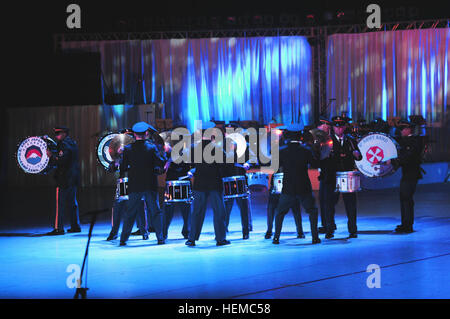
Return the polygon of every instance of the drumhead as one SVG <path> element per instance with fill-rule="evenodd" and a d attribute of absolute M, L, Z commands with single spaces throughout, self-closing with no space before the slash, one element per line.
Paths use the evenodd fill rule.
<path fill-rule="evenodd" d="M 109 144 L 113 138 L 119 135 L 119 133 L 108 133 L 108 134 L 99 139 L 99 141 L 96 148 L 96 154 L 98 162 L 106 169 L 108 168 L 110 163 L 114 161 L 113 160 L 110 155 L 109 150 Z"/>
<path fill-rule="evenodd" d="M 37 136 L 33 136 L 26 139 L 19 145 L 16 156 L 17 161 L 19 165 L 25 173 L 34 174 L 38 174 L 44 171 L 47 167 L 49 162 L 49 158 L 47 155 L 47 141 L 42 138 Z"/>
<path fill-rule="evenodd" d="M 388 165 L 384 162 L 398 157 L 398 143 L 388 135 L 383 133 L 370 133 L 365 136 L 357 143 L 362 155 L 362 160 L 355 162 L 357 169 L 363 174 L 368 177 L 380 177 L 392 174 L 395 170 L 393 165 Z"/>

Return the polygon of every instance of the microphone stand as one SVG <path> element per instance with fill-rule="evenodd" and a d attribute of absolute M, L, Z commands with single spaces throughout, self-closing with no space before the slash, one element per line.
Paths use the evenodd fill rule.
<path fill-rule="evenodd" d="M 89 246 L 92 235 L 93 228 L 97 218 L 97 215 L 104 212 L 108 211 L 110 209 L 103 209 L 101 210 L 93 211 L 86 214 L 87 215 L 92 215 L 88 236 L 88 240 L 86 248 L 84 257 L 81 271 L 78 286 L 75 293 L 74 298 L 75 299 L 86 299 L 87 297 L 87 290 L 90 289 L 86 287 L 82 288 L 81 286 L 83 274 L 87 259 Z"/>

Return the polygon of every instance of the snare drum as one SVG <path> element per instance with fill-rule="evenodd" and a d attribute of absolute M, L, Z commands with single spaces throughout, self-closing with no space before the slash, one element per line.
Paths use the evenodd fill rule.
<path fill-rule="evenodd" d="M 190 181 L 180 180 L 174 180 L 172 181 L 166 181 L 166 188 L 164 198 L 165 203 L 175 203 L 180 202 L 191 203 L 193 198 L 192 195 L 191 185 Z"/>
<path fill-rule="evenodd" d="M 117 180 L 116 193 L 116 199 L 128 200 L 128 194 L 129 196 L 128 189 L 128 177 L 124 177 Z"/>
<path fill-rule="evenodd" d="M 347 193 L 351 193 L 356 192 L 361 190 L 360 185 L 360 173 L 357 171 L 345 171 L 341 172 L 336 172 L 336 192 Z"/>
<path fill-rule="evenodd" d="M 251 172 L 253 173 L 249 173 L 245 174 L 247 175 L 248 186 L 250 187 L 255 185 L 268 187 L 268 184 L 269 178 L 268 174 L 260 172 Z"/>
<path fill-rule="evenodd" d="M 271 193 L 274 194 L 281 194 L 283 186 L 283 178 L 284 174 L 282 173 L 275 173 L 277 174 L 273 174 L 273 187 Z"/>
<path fill-rule="evenodd" d="M 246 178 L 245 176 L 230 176 L 232 177 L 228 177 L 222 178 L 223 182 L 224 199 L 241 198 L 247 198 L 249 193 Z"/>

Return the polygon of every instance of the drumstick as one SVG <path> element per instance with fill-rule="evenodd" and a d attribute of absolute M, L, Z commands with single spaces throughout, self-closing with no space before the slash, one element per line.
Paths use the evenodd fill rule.
<path fill-rule="evenodd" d="M 179 177 L 178 180 L 182 180 L 190 177 L 189 175 L 185 175 L 187 176 Z"/>

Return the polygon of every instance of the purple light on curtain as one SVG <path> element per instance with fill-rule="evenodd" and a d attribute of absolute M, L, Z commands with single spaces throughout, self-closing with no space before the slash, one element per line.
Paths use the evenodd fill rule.
<path fill-rule="evenodd" d="M 449 92 L 448 55 L 448 47 L 450 40 L 450 28 L 437 29 L 406 30 L 398 31 L 376 32 L 360 34 L 338 34 L 330 36 L 328 44 L 327 94 L 329 98 L 337 98 L 336 104 L 330 109 L 330 116 L 351 110 L 356 111 L 365 119 L 370 121 L 378 117 L 387 118 L 393 116 L 407 117 L 414 114 L 421 115 L 429 122 L 443 120 L 446 111 Z"/>

